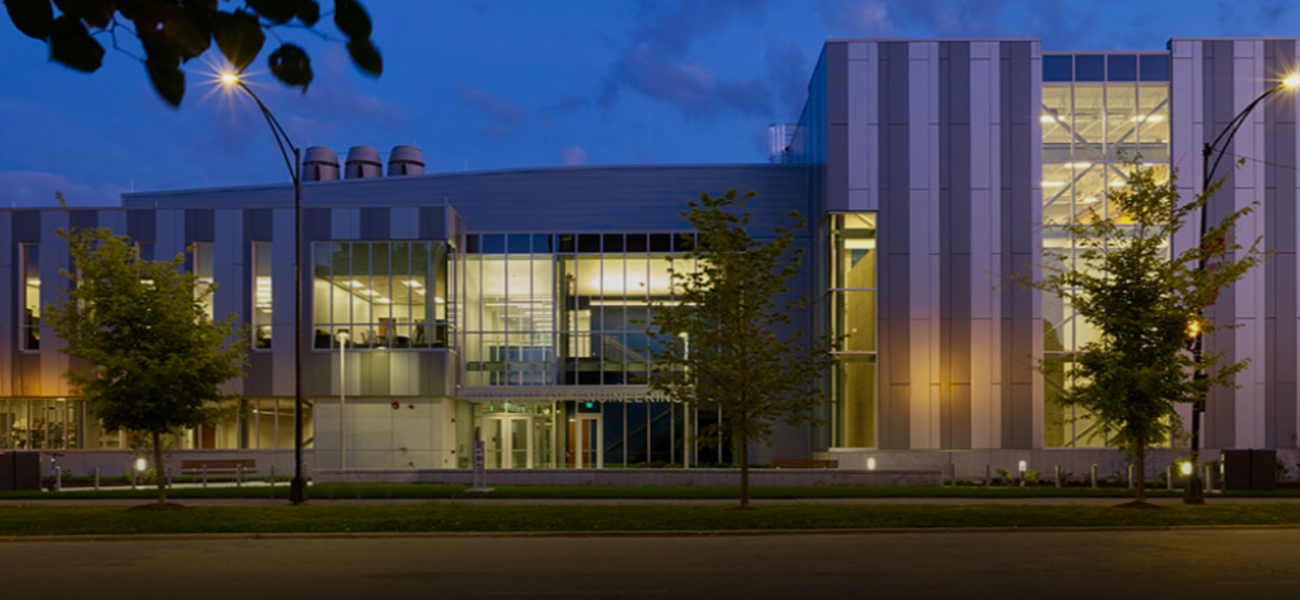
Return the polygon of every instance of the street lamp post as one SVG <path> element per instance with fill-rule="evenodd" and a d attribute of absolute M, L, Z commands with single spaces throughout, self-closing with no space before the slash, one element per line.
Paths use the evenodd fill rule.
<path fill-rule="evenodd" d="M 1236 135 L 1248 117 L 1265 99 L 1282 90 L 1300 88 L 1300 75 L 1292 75 L 1262 93 L 1234 117 L 1212 142 L 1205 144 L 1202 150 L 1202 195 L 1206 194 L 1213 181 L 1214 174 Z M 1199 461 L 1201 416 L 1204 411 L 1206 398 L 1202 394 L 1193 405 L 1192 411 L 1190 460 L 1191 472 L 1184 498 L 1184 504 L 1204 504 L 1204 483 L 1200 477 Z M 1193 375 L 1196 380 L 1203 379 L 1206 375 L 1199 365 L 1203 354 L 1204 337 L 1198 323 L 1194 323 L 1191 332 L 1194 337 L 1193 352 L 1198 367 Z M 1200 206 L 1199 243 L 1203 244 L 1208 228 L 1208 198 Z M 1202 254 L 1197 267 L 1203 271 L 1207 268 L 1206 257 Z M 1202 318 L 1205 311 L 1201 308 Z"/>
<path fill-rule="evenodd" d="M 339 397 L 340 401 L 339 410 L 339 432 L 340 454 L 340 469 L 346 469 L 346 434 L 345 429 L 346 367 L 345 350 L 350 336 L 348 332 L 344 331 L 337 334 L 337 338 L 339 346 Z"/>
<path fill-rule="evenodd" d="M 241 90 L 254 100 L 271 130 L 284 159 L 293 183 L 294 193 L 294 313 L 295 335 L 293 340 L 294 352 L 295 409 L 294 414 L 294 454 L 295 466 L 290 488 L 290 502 L 295 505 L 304 504 L 308 499 L 307 487 L 303 472 L 304 464 L 303 416 L 304 408 L 301 347 L 303 336 L 301 313 L 302 297 L 302 285 L 301 270 L 302 258 L 301 235 L 301 158 L 299 148 L 293 145 L 287 133 L 264 103 L 242 79 L 237 73 L 225 73 L 220 76 L 220 82 L 229 89 Z"/>

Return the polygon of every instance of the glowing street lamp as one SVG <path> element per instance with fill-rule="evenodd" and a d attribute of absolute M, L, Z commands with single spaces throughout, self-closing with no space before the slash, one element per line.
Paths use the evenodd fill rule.
<path fill-rule="evenodd" d="M 1206 143 L 1202 150 L 1202 196 L 1208 190 L 1213 180 L 1214 174 L 1240 128 L 1244 125 L 1250 113 L 1266 99 L 1279 91 L 1294 91 L 1300 88 L 1300 73 L 1289 75 L 1257 97 L 1232 119 L 1212 142 Z M 1192 470 L 1184 497 L 1184 504 L 1204 504 L 1204 485 L 1197 472 L 1199 461 L 1201 414 L 1204 410 L 1205 399 L 1203 394 L 1192 404 L 1191 442 L 1189 462 Z M 1203 351 L 1204 341 L 1202 336 L 1196 334 L 1192 350 L 1198 367 L 1193 375 L 1196 380 L 1202 379 L 1206 376 L 1199 366 Z M 1201 204 L 1199 210 L 1200 224 L 1199 239 L 1204 240 L 1208 230 L 1208 201 Z M 1203 255 L 1197 267 L 1203 271 L 1207 269 L 1207 263 Z M 1200 330 L 1199 321 L 1194 321 L 1194 325 L 1198 334 Z M 1189 324 L 1189 333 L 1193 330 Z"/>
<path fill-rule="evenodd" d="M 303 261 L 301 238 L 301 150 L 293 144 L 284 128 L 238 72 L 226 71 L 218 75 L 218 82 L 228 90 L 245 92 L 253 99 L 269 126 L 280 150 L 292 180 L 294 191 L 294 311 L 295 334 L 293 339 L 295 386 L 294 435 L 295 467 L 290 489 L 290 501 L 297 506 L 308 500 L 306 483 L 303 471 L 304 428 L 303 417 L 304 409 L 301 342 L 303 338 L 302 319 L 302 285 L 301 266 Z"/>

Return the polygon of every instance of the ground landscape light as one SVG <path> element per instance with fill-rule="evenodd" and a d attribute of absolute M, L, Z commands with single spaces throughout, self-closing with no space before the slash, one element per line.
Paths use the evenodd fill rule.
<path fill-rule="evenodd" d="M 135 464 L 135 469 L 142 472 L 146 470 L 147 466 L 146 460 L 142 457 L 136 459 Z"/>
<path fill-rule="evenodd" d="M 1180 464 L 1180 470 L 1181 474 L 1185 476 L 1189 476 L 1193 473 L 1192 464 L 1190 461 L 1185 461 Z"/>
<path fill-rule="evenodd" d="M 874 471 L 876 468 L 876 460 L 873 456 L 867 459 L 866 466 L 869 471 Z"/>
<path fill-rule="evenodd" d="M 1027 461 L 1023 460 L 1020 460 L 1018 464 L 1018 468 L 1020 473 L 1022 473 L 1026 472 L 1027 468 Z"/>

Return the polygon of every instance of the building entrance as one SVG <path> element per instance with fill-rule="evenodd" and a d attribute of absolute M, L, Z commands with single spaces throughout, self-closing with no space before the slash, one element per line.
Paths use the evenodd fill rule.
<path fill-rule="evenodd" d="M 572 468 L 604 468 L 604 456 L 601 450 L 604 446 L 604 439 L 601 414 L 590 414 L 578 413 L 568 420 L 568 430 L 567 467 Z"/>
<path fill-rule="evenodd" d="M 484 443 L 486 466 L 490 468 L 504 469 L 521 468 L 534 468 L 534 431 L 533 424 L 534 416 L 530 414 L 493 414 L 483 416 L 480 431 L 480 438 Z"/>

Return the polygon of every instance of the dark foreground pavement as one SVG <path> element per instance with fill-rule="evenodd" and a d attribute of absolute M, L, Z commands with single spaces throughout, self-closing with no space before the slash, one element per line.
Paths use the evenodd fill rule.
<path fill-rule="evenodd" d="M 805 535 L 598 537 L 480 537 L 256 539 L 0 543 L 0 597 L 8 599 L 49 598 L 163 598 L 245 600 L 256 598 L 774 598 L 1225 598 L 1300 598 L 1300 530 L 1221 530 L 1038 532 L 937 532 Z"/>

